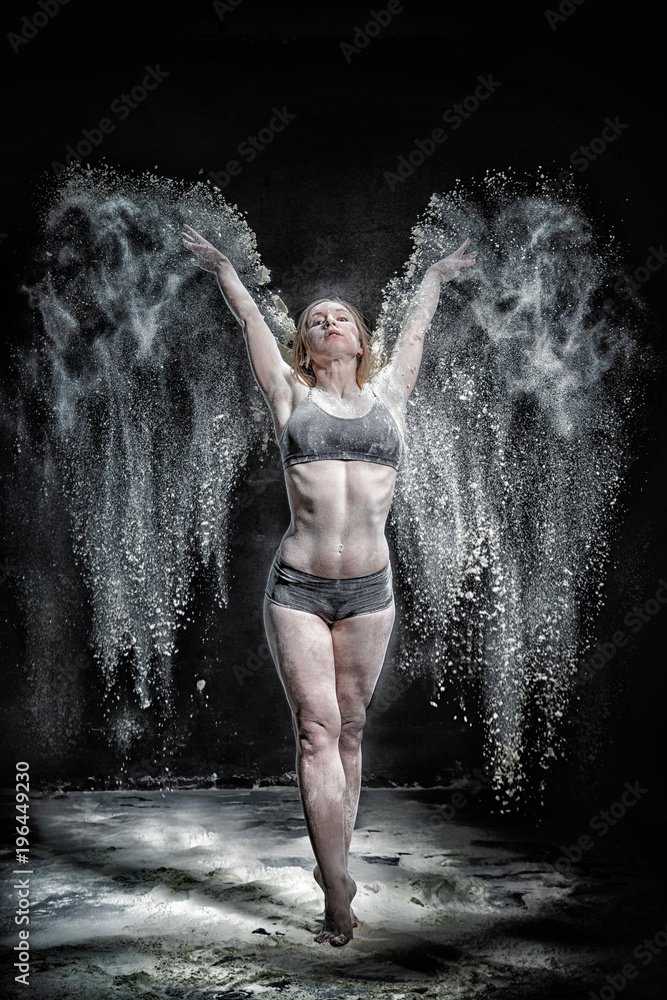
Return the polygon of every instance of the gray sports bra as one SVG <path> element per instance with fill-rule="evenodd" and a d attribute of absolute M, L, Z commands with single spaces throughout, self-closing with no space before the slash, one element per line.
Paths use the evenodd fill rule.
<path fill-rule="evenodd" d="M 372 408 L 362 416 L 349 418 L 333 416 L 313 401 L 311 389 L 306 398 L 295 408 L 283 430 L 279 442 L 283 465 L 285 469 L 294 464 L 332 459 L 365 461 L 390 466 L 397 470 L 402 455 L 403 443 L 397 423 L 386 406 L 373 391 L 375 398 Z"/>

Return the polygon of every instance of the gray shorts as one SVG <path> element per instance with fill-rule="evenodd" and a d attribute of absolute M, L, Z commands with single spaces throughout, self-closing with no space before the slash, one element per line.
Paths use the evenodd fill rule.
<path fill-rule="evenodd" d="M 270 571 L 265 591 L 268 600 L 278 605 L 303 611 L 319 616 L 328 624 L 350 617 L 367 614 L 386 609 L 393 602 L 392 575 L 390 562 L 380 571 L 361 577 L 337 579 L 320 577 L 297 570 L 285 563 L 277 552 Z"/>

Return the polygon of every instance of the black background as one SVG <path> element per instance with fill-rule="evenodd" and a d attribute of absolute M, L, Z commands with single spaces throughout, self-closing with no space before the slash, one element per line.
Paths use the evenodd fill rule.
<path fill-rule="evenodd" d="M 570 155 L 602 132 L 607 117 L 628 126 L 585 171 L 573 174 L 601 231 L 613 231 L 630 274 L 667 238 L 665 211 L 662 23 L 656 6 L 638 5 L 619 14 L 596 0 L 561 5 L 570 13 L 551 24 L 543 6 L 410 2 L 364 50 L 345 58 L 340 42 L 354 43 L 355 28 L 368 22 L 370 7 L 360 3 L 274 3 L 246 0 L 220 17 L 210 2 L 90 4 L 72 0 L 15 53 L 8 37 L 39 9 L 35 2 L 3 5 L 3 163 L 0 249 L 8 307 L 4 341 L 8 347 L 30 336 L 19 288 L 30 268 L 35 235 L 34 200 L 38 183 L 103 117 L 111 117 L 116 127 L 83 162 L 106 161 L 122 170 L 150 171 L 191 181 L 205 179 L 235 157 L 243 166 L 223 192 L 245 212 L 274 285 L 293 313 L 327 285 L 359 303 L 373 324 L 384 287 L 411 252 L 410 232 L 433 192 L 447 191 L 457 179 L 479 178 L 488 170 L 572 170 Z M 636 602 L 652 598 L 667 568 L 664 552 L 664 452 L 661 386 L 647 384 L 647 417 L 636 447 L 613 559 L 638 563 L 632 594 L 609 573 L 609 603 L 597 632 L 604 639 Z M 608 760 L 593 799 L 638 776 L 656 790 L 651 817 L 662 816 L 664 779 L 662 672 L 665 623 L 658 615 L 622 655 L 628 680 L 611 721 Z M 242 768 L 253 758 L 257 777 L 292 768 L 291 730 L 274 674 L 265 670 L 252 685 L 217 684 L 211 671 L 209 690 L 218 694 L 221 724 L 202 723 L 180 764 L 191 775 L 221 771 L 221 755 Z M 458 759 L 468 769 L 479 763 L 479 737 L 429 709 L 420 686 L 383 716 L 367 738 L 366 773 L 403 781 L 449 773 Z M 231 569 L 236 583 L 230 607 L 219 622 L 219 644 L 240 657 L 257 645 L 265 564 L 285 527 L 288 512 L 278 474 L 257 469 L 267 479 L 261 500 L 240 516 Z M 411 177 L 391 190 L 383 175 L 442 123 L 442 111 L 467 97 L 489 73 L 501 86 Z M 75 752 L 45 777 L 78 780 L 83 775 L 114 771 L 102 744 Z M 268 125 L 276 107 L 297 116 L 251 164 L 238 156 L 238 144 Z M 140 84 L 148 66 L 159 66 L 169 77 L 122 121 L 108 110 L 115 99 Z M 646 326 L 645 337 L 660 352 L 660 319 L 666 307 L 664 273 L 658 271 L 642 290 L 657 322 Z M 297 274 L 318 236 L 328 243 L 317 268 Z M 573 789 L 571 775 L 553 791 L 553 808 L 562 809 Z M 5 727 L 22 746 L 31 746 L 15 716 Z M 195 634 L 185 656 L 204 656 Z"/>

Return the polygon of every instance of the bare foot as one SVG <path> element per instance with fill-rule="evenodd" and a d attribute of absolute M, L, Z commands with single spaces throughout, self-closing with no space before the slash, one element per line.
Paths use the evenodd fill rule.
<path fill-rule="evenodd" d="M 353 929 L 351 915 L 351 901 L 357 890 L 356 884 L 348 874 L 341 886 L 340 891 L 325 893 L 325 913 L 322 931 L 314 939 L 316 943 L 328 943 L 336 948 L 348 943 L 353 938 Z"/>
<path fill-rule="evenodd" d="M 325 891 L 321 878 L 319 868 L 317 864 L 313 870 L 313 876 L 316 882 L 323 892 Z M 359 921 L 350 905 L 350 915 L 352 923 L 352 927 L 354 928 L 359 926 Z M 355 891 L 352 895 L 356 894 L 356 883 L 355 886 Z"/>

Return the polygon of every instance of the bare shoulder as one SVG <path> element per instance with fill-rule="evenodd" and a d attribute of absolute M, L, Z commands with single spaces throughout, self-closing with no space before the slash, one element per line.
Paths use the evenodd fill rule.
<path fill-rule="evenodd" d="M 403 436 L 406 432 L 406 400 L 402 387 L 397 380 L 390 364 L 383 367 L 378 374 L 374 376 L 370 386 L 394 417 Z"/>
<path fill-rule="evenodd" d="M 294 410 L 308 395 L 308 386 L 298 379 L 289 366 L 276 386 L 271 398 L 266 400 L 272 415 L 276 436 L 279 439 L 285 426 Z"/>

